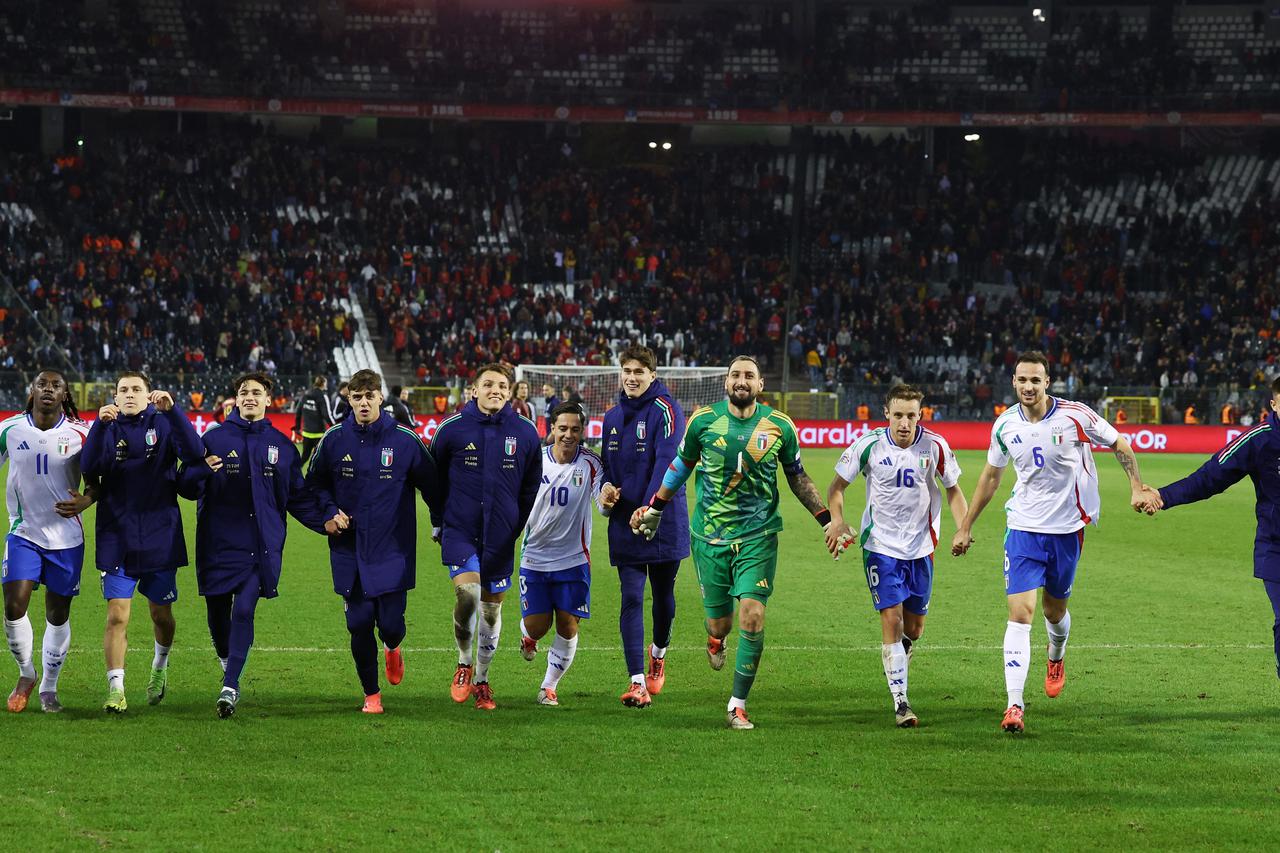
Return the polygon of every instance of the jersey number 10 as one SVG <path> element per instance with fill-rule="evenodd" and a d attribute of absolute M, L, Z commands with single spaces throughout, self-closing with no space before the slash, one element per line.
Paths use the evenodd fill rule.
<path fill-rule="evenodd" d="M 548 490 L 549 506 L 567 506 L 569 501 L 569 491 L 567 487 L 562 486 Z"/>

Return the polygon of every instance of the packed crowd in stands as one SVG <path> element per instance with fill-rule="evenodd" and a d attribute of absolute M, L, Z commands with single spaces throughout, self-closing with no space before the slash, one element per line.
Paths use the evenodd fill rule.
<path fill-rule="evenodd" d="M 788 300 L 791 185 L 784 156 L 765 148 L 689 149 L 663 167 L 649 161 L 598 167 L 564 141 L 521 126 L 478 130 L 457 149 L 356 147 L 280 138 L 248 125 L 229 125 L 211 137 L 115 138 L 59 160 L 7 153 L 0 162 L 0 202 L 31 209 L 30 224 L 0 216 L 0 270 L 15 288 L 0 308 L 0 370 L 49 360 L 55 344 L 86 374 L 105 375 L 125 367 L 186 376 L 259 367 L 287 375 L 333 371 L 331 350 L 357 332 L 350 299 L 363 299 L 372 331 L 385 337 L 397 367 L 424 385 L 454 384 L 481 362 L 607 364 L 622 343 L 639 339 L 656 348 L 664 365 L 722 364 L 734 352 L 758 352 L 776 377 L 787 327 L 792 369 L 818 388 L 847 388 L 902 379 L 950 386 L 950 416 L 978 414 L 1005 392 L 1001 377 L 1017 349 L 1046 349 L 1068 391 L 1111 386 L 1248 389 L 1275 371 L 1280 321 L 1275 282 L 1280 245 L 1274 183 L 1255 162 L 1250 192 L 1232 202 L 1187 210 L 1189 201 L 1216 197 L 1210 158 L 1192 150 L 1104 144 L 1083 136 L 1038 135 L 1015 169 L 1002 157 L 954 152 L 930 164 L 914 140 L 831 136 L 813 142 L 822 175 L 806 205 L 797 292 Z M 1163 187 L 1165 203 L 1133 200 L 1153 187 Z"/>
<path fill-rule="evenodd" d="M 62 362 L 47 357 L 51 344 L 66 352 L 74 369 L 87 375 L 107 374 L 126 368 L 197 377 L 211 370 L 257 368 L 293 375 L 331 366 L 333 345 L 352 340 L 355 320 L 340 301 L 349 296 L 352 261 L 321 241 L 310 223 L 292 224 L 262 215 L 264 199 L 254 197 L 270 179 L 281 193 L 312 191 L 290 181 L 299 175 L 252 175 L 245 160 L 249 149 L 225 139 L 216 143 L 193 137 L 151 141 L 119 139 L 85 154 L 55 159 L 8 153 L 0 164 L 2 201 L 32 210 L 34 222 L 0 221 L 0 270 L 15 289 L 6 296 L 2 328 L 5 346 L 0 367 Z M 219 185 L 226 193 L 243 195 L 239 218 L 226 217 L 214 188 Z"/>
<path fill-rule="evenodd" d="M 670 364 L 719 363 L 733 351 L 762 351 L 768 316 L 784 295 L 787 229 L 773 199 L 779 188 L 762 155 L 715 153 L 694 155 L 678 171 L 585 168 L 560 143 L 522 144 L 519 128 L 472 144 L 465 155 L 381 148 L 348 151 L 241 129 L 206 138 L 117 139 L 56 161 L 11 153 L 3 162 L 3 200 L 34 211 L 30 225 L 5 219 L 0 268 L 26 304 L 9 304 L 0 323 L 7 347 L 0 363 L 29 364 L 38 347 L 54 343 L 65 349 L 77 369 L 95 375 L 128 367 L 189 374 L 257 366 L 291 375 L 332 367 L 332 346 L 353 340 L 356 322 L 344 300 L 365 297 L 375 326 L 392 344 L 396 359 L 426 384 L 451 383 L 484 361 L 608 363 L 619 341 L 644 336 Z"/>
<path fill-rule="evenodd" d="M 834 390 L 906 380 L 934 386 L 951 402 L 951 416 L 979 417 L 1010 395 L 1004 380 L 1018 350 L 1035 347 L 1048 353 L 1062 392 L 1101 397 L 1127 387 L 1160 395 L 1181 419 L 1186 401 L 1259 390 L 1279 371 L 1280 233 L 1273 217 L 1280 209 L 1275 182 L 1260 181 L 1250 197 L 1191 216 L 1175 205 L 1212 196 L 1205 158 L 1187 151 L 1103 146 L 1073 135 L 1038 140 L 1034 155 L 1014 168 L 954 161 L 923 180 L 912 164 L 923 163 L 918 144 L 892 139 L 877 146 L 832 136 L 819 146 L 828 163 L 826 187 L 811 218 L 807 286 L 799 297 L 789 356 L 812 387 Z M 1170 187 L 1170 207 L 1128 205 L 1092 222 L 1081 216 L 1089 187 L 1148 186 L 1161 179 Z M 866 401 L 867 392 L 841 391 L 847 411 Z M 1049 216 L 1047 199 L 1066 198 L 1068 215 Z"/>
<path fill-rule="evenodd" d="M 787 225 L 774 200 L 785 188 L 781 177 L 768 171 L 774 157 L 750 149 L 692 154 L 673 170 L 632 167 L 596 169 L 584 167 L 572 153 L 553 147 L 549 157 L 527 147 L 513 166 L 515 178 L 511 201 L 519 207 L 521 241 L 504 256 L 475 255 L 464 245 L 435 248 L 436 261 L 376 285 L 373 302 L 381 330 L 392 338 L 397 360 L 414 365 L 422 381 L 446 380 L 478 362 L 500 358 L 512 362 L 610 364 L 618 341 L 642 337 L 671 366 L 721 363 L 735 351 L 761 351 L 768 363 L 776 346 L 767 342 L 768 318 L 780 310 L 785 290 Z"/>
<path fill-rule="evenodd" d="M 79 0 L 11 0 L 0 13 L 0 85 L 135 93 L 422 100 L 455 104 L 471 102 L 746 108 L 883 109 L 1178 109 L 1232 106 L 1273 107 L 1280 98 L 1280 38 L 1268 38 L 1262 14 L 1227 10 L 1210 17 L 1153 3 L 1149 9 L 1055 10 L 1042 22 L 1023 6 L 998 15 L 961 6 L 925 5 L 895 10 L 839 3 L 819 4 L 810 45 L 794 27 L 787 4 L 680 9 L 679 4 L 597 10 L 570 5 L 481 10 L 452 3 L 349 2 L 331 18 L 313 4 L 269 2 L 229 4 L 214 0 L 113 0 L 88 16 Z"/>

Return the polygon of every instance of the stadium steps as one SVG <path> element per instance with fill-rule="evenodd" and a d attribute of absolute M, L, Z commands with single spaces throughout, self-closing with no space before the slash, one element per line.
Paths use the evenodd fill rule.
<path fill-rule="evenodd" d="M 412 386 L 418 381 L 413 373 L 414 365 L 407 363 L 400 368 L 396 366 L 390 339 L 375 329 L 371 321 L 375 315 L 370 309 L 367 294 L 358 294 L 352 307 L 359 310 L 357 318 L 363 331 L 364 346 L 354 349 L 363 362 L 355 367 L 371 367 L 381 373 L 387 387 L 398 384 Z M 342 362 L 339 360 L 339 373 L 348 377 L 350 372 L 344 372 Z M 335 348 L 335 360 L 339 359 Z"/>

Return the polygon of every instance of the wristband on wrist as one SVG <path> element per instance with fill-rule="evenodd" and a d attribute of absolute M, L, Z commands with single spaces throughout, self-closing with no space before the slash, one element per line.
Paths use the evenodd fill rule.
<path fill-rule="evenodd" d="M 661 498 L 655 493 L 650 502 L 649 507 L 657 512 L 661 513 L 669 502 L 669 500 Z"/>
<path fill-rule="evenodd" d="M 828 508 L 824 508 L 813 515 L 820 526 L 824 527 L 831 522 L 831 514 Z"/>

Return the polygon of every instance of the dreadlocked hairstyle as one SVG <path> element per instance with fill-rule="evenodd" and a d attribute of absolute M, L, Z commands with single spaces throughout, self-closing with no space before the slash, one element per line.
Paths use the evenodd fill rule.
<path fill-rule="evenodd" d="M 62 410 L 68 419 L 79 421 L 80 417 L 78 409 L 71 398 L 69 386 L 65 375 L 61 370 L 54 368 L 45 368 L 36 372 L 35 378 L 38 378 L 42 374 L 55 374 L 63 380 L 65 390 L 62 402 Z M 27 403 L 24 412 L 29 414 L 33 412 L 34 406 L 34 389 L 29 394 Z M 31 381 L 33 387 L 35 379 Z"/>

